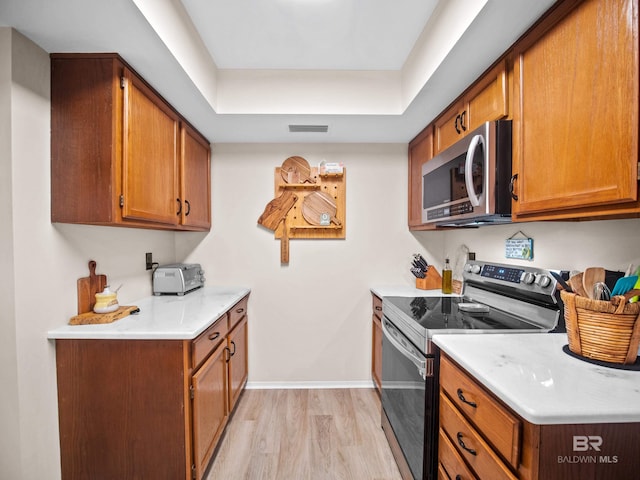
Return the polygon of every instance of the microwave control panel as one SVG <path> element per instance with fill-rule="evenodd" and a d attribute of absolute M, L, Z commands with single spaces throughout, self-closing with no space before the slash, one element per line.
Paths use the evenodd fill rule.
<path fill-rule="evenodd" d="M 469 201 L 464 202 L 443 207 L 431 209 L 427 211 L 427 219 L 428 221 L 455 216 L 456 216 L 474 212 L 474 208 Z"/>

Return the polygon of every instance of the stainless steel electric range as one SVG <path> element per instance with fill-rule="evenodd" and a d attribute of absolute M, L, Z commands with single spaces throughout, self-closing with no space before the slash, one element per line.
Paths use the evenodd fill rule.
<path fill-rule="evenodd" d="M 431 341 L 433 334 L 458 333 L 472 334 L 552 332 L 564 330 L 556 286 L 556 281 L 548 270 L 526 266 L 505 265 L 478 261 L 471 261 L 465 265 L 463 276 L 464 284 L 462 296 L 406 297 L 383 297 L 382 395 L 382 425 L 404 480 L 435 480 L 437 476 L 437 443 L 438 425 L 439 351 Z"/>

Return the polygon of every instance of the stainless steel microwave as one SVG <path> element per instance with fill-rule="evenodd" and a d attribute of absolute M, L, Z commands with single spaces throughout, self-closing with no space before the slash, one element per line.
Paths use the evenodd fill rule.
<path fill-rule="evenodd" d="M 510 119 L 485 123 L 451 146 L 424 164 L 422 168 L 422 223 L 443 226 L 475 226 L 494 223 L 507 223 L 511 221 L 512 159 L 512 131 Z"/>

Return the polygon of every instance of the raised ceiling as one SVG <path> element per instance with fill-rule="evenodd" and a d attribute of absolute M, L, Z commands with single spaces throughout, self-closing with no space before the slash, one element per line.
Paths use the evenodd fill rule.
<path fill-rule="evenodd" d="M 213 142 L 402 142 L 408 142 L 497 58 L 552 4 L 554 0 L 309 0 L 71 0 L 1 0 L 0 5 L 0 25 L 13 27 L 48 52 L 117 52 Z M 329 125 L 326 133 L 290 133 L 290 125 Z"/>

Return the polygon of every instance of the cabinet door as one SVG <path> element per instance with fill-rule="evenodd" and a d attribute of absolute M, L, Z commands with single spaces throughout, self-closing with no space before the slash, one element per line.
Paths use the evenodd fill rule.
<path fill-rule="evenodd" d="M 503 60 L 484 75 L 472 88 L 466 96 L 466 103 L 465 107 L 466 113 L 463 117 L 465 132 L 472 131 L 487 121 L 499 120 L 508 116 L 508 88 L 506 62 Z"/>
<path fill-rule="evenodd" d="M 461 121 L 465 120 L 462 116 L 465 106 L 464 100 L 460 100 L 442 114 L 434 123 L 434 150 L 433 154 L 436 155 L 455 143 L 458 139 L 463 138 L 465 132 L 462 126 Z"/>
<path fill-rule="evenodd" d="M 210 210 L 210 147 L 206 140 L 188 125 L 183 124 L 181 131 L 181 164 L 180 168 L 181 174 L 181 193 L 180 198 L 182 203 L 181 216 L 181 224 L 193 227 L 200 227 L 204 229 L 209 229 L 211 225 Z"/>
<path fill-rule="evenodd" d="M 514 216 L 531 219 L 579 217 L 638 210 L 638 5 L 636 0 L 586 0 L 555 24 L 548 22 L 540 24 L 515 51 L 514 79 L 517 102 L 514 111 L 514 173 L 518 175 L 515 187 L 518 198 L 514 205 Z"/>
<path fill-rule="evenodd" d="M 373 326 L 372 339 L 372 375 L 374 383 L 378 393 L 381 393 L 382 356 L 382 328 L 380 319 L 375 313 L 372 317 Z"/>
<path fill-rule="evenodd" d="M 245 315 L 229 335 L 229 348 L 231 352 L 229 360 L 229 398 L 230 412 L 234 407 L 236 402 L 245 385 L 248 375 L 248 337 L 247 318 Z"/>
<path fill-rule="evenodd" d="M 128 69 L 124 69 L 124 88 L 122 186 L 122 215 L 124 219 L 148 221 L 164 224 L 177 224 L 179 207 L 178 190 L 178 143 L 179 119 L 176 113 L 165 103 L 141 80 Z"/>
<path fill-rule="evenodd" d="M 473 86 L 465 93 L 463 97 L 437 119 L 434 125 L 434 155 L 438 154 L 485 122 L 504 118 L 508 116 L 508 89 L 506 61 L 502 60 L 475 82 Z"/>
<path fill-rule="evenodd" d="M 228 349 L 224 341 L 212 354 L 192 378 L 193 396 L 193 445 L 196 476 L 197 480 L 201 479 L 213 453 L 216 443 L 222 432 L 227 420 L 229 412 L 227 394 L 227 365 Z"/>
<path fill-rule="evenodd" d="M 409 176 L 408 183 L 409 187 L 408 196 L 408 225 L 411 230 L 417 230 L 427 227 L 422 227 L 422 165 L 433 157 L 433 127 L 429 126 L 420 133 L 409 145 L 409 161 L 408 170 Z M 430 225 L 429 228 L 436 228 Z"/>

